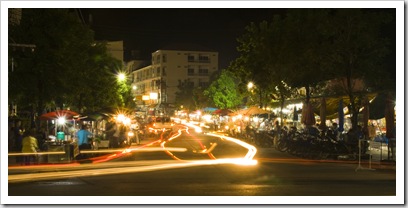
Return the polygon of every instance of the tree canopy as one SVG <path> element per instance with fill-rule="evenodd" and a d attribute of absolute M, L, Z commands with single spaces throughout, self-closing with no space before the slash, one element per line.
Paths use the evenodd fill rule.
<path fill-rule="evenodd" d="M 242 101 L 242 97 L 237 88 L 237 83 L 236 85 L 237 80 L 233 74 L 229 71 L 223 70 L 218 78 L 214 81 L 211 84 L 204 92 L 204 95 L 207 95 L 214 102 L 215 106 L 221 109 L 229 109 L 234 108 L 240 105 Z"/>
<path fill-rule="evenodd" d="M 390 83 L 388 77 L 392 77 L 388 73 L 395 70 L 385 65 L 385 59 L 389 53 L 390 47 L 388 38 L 393 36 L 383 34 L 384 27 L 395 29 L 392 25 L 392 11 L 363 9 L 289 9 L 285 15 L 278 15 L 268 22 L 252 23 L 246 27 L 246 32 L 237 39 L 239 45 L 237 49 L 241 56 L 232 62 L 228 69 L 239 77 L 243 83 L 240 85 L 242 92 L 250 80 L 255 84 L 260 105 L 267 104 L 274 100 L 279 100 L 282 106 L 285 99 L 300 95 L 293 90 L 303 88 L 307 91 L 304 96 L 307 104 L 312 95 L 324 96 L 328 93 L 323 87 L 330 81 L 338 82 L 345 81 L 341 89 L 337 89 L 331 96 L 349 96 L 350 102 L 348 106 L 353 118 L 353 125 L 356 125 L 362 98 L 360 95 L 366 93 L 368 89 L 372 91 L 379 87 L 378 80 L 385 77 L 384 83 Z M 357 93 L 353 84 L 359 82 L 365 84 Z"/>
<path fill-rule="evenodd" d="M 97 110 L 104 107 L 123 105 L 119 98 L 118 86 L 116 80 L 116 70 L 122 69 L 121 62 L 111 57 L 107 52 L 106 43 L 95 41 L 93 32 L 77 18 L 77 16 L 68 9 L 23 9 L 20 25 L 9 25 L 9 42 L 35 45 L 34 49 L 29 51 L 13 46 L 9 46 L 9 102 L 17 103 L 21 109 L 30 109 L 39 113 L 57 108 L 69 108 L 80 112 Z"/>

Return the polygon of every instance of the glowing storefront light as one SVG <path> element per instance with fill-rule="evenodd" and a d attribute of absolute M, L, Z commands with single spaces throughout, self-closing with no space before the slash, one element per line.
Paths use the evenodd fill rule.
<path fill-rule="evenodd" d="M 159 99 L 158 98 L 158 93 L 152 92 L 150 94 L 150 99 L 155 100 Z"/>
<path fill-rule="evenodd" d="M 142 98 L 143 102 L 144 101 L 150 100 L 150 96 L 148 95 L 143 95 Z"/>

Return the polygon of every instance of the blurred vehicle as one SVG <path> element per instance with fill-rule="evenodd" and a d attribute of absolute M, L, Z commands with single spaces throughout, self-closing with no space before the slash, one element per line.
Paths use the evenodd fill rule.
<path fill-rule="evenodd" d="M 172 131 L 173 129 L 174 124 L 170 117 L 156 117 L 152 118 L 152 120 L 153 121 L 146 126 L 148 136 L 159 138 L 162 133 L 168 131 Z"/>
<path fill-rule="evenodd" d="M 141 124 L 136 121 L 135 121 L 133 122 L 132 122 L 129 129 L 127 133 L 127 139 L 129 144 L 136 143 L 136 144 L 140 144 L 141 141 L 144 137 L 144 132 L 142 128 Z"/>

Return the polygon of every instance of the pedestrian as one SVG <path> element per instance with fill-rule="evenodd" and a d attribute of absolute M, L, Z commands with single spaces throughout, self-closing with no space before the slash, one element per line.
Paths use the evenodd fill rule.
<path fill-rule="evenodd" d="M 15 142 L 14 133 L 14 129 L 15 125 L 13 121 L 9 121 L 8 124 L 8 152 L 12 152 L 15 145 L 14 142 Z"/>
<path fill-rule="evenodd" d="M 137 121 L 135 121 L 135 125 L 134 123 L 131 129 L 134 133 L 135 138 L 136 142 L 135 140 L 136 144 L 140 145 L 138 144 L 140 144 L 140 140 L 139 136 L 140 126 L 141 124 Z"/>
<path fill-rule="evenodd" d="M 119 145 L 120 147 L 124 147 L 128 144 L 127 140 L 127 136 L 128 128 L 126 125 L 122 124 L 121 123 L 118 127 L 119 131 L 119 139 L 118 137 Z"/>
<path fill-rule="evenodd" d="M 374 140 L 374 139 L 376 136 L 376 130 L 374 124 L 372 124 L 368 126 L 368 132 L 369 138 L 370 140 Z"/>
<path fill-rule="evenodd" d="M 117 121 L 117 123 L 113 125 L 113 130 L 114 132 L 112 136 L 112 141 L 110 145 L 110 147 L 114 148 L 118 148 L 119 146 L 119 141 L 121 134 L 120 122 L 119 124 Z"/>
<path fill-rule="evenodd" d="M 339 135 L 338 127 L 337 123 L 333 122 L 335 123 L 332 123 L 332 125 L 329 129 L 327 133 L 329 137 L 337 141 L 338 139 L 339 141 L 339 137 L 338 133 Z"/>
<path fill-rule="evenodd" d="M 89 141 L 89 137 L 90 139 L 93 135 L 92 133 L 88 131 L 88 125 L 84 124 L 81 129 L 77 132 L 78 144 L 79 150 L 87 149 L 91 149 L 91 145 Z"/>
<path fill-rule="evenodd" d="M 14 151 L 18 151 L 19 152 L 22 148 L 22 141 L 24 132 L 25 132 L 21 125 L 21 120 L 16 120 L 13 129 L 14 147 Z"/>
<path fill-rule="evenodd" d="M 37 155 L 33 153 L 37 153 L 39 149 L 38 146 L 38 142 L 36 138 L 35 137 L 37 133 L 36 129 L 35 128 L 31 128 L 22 140 L 22 153 L 26 153 L 29 155 L 25 155 L 24 158 L 24 162 L 27 166 L 28 165 L 32 163 L 35 163 L 37 159 Z"/>

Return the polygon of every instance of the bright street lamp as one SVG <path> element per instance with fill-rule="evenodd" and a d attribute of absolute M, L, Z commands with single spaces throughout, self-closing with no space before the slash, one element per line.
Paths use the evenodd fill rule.
<path fill-rule="evenodd" d="M 247 86 L 249 91 L 251 89 L 254 87 L 254 86 L 253 82 L 249 82 Z"/>
<path fill-rule="evenodd" d="M 118 81 L 120 81 L 120 82 L 125 80 L 126 79 L 126 75 L 123 73 L 119 73 L 118 76 Z"/>

